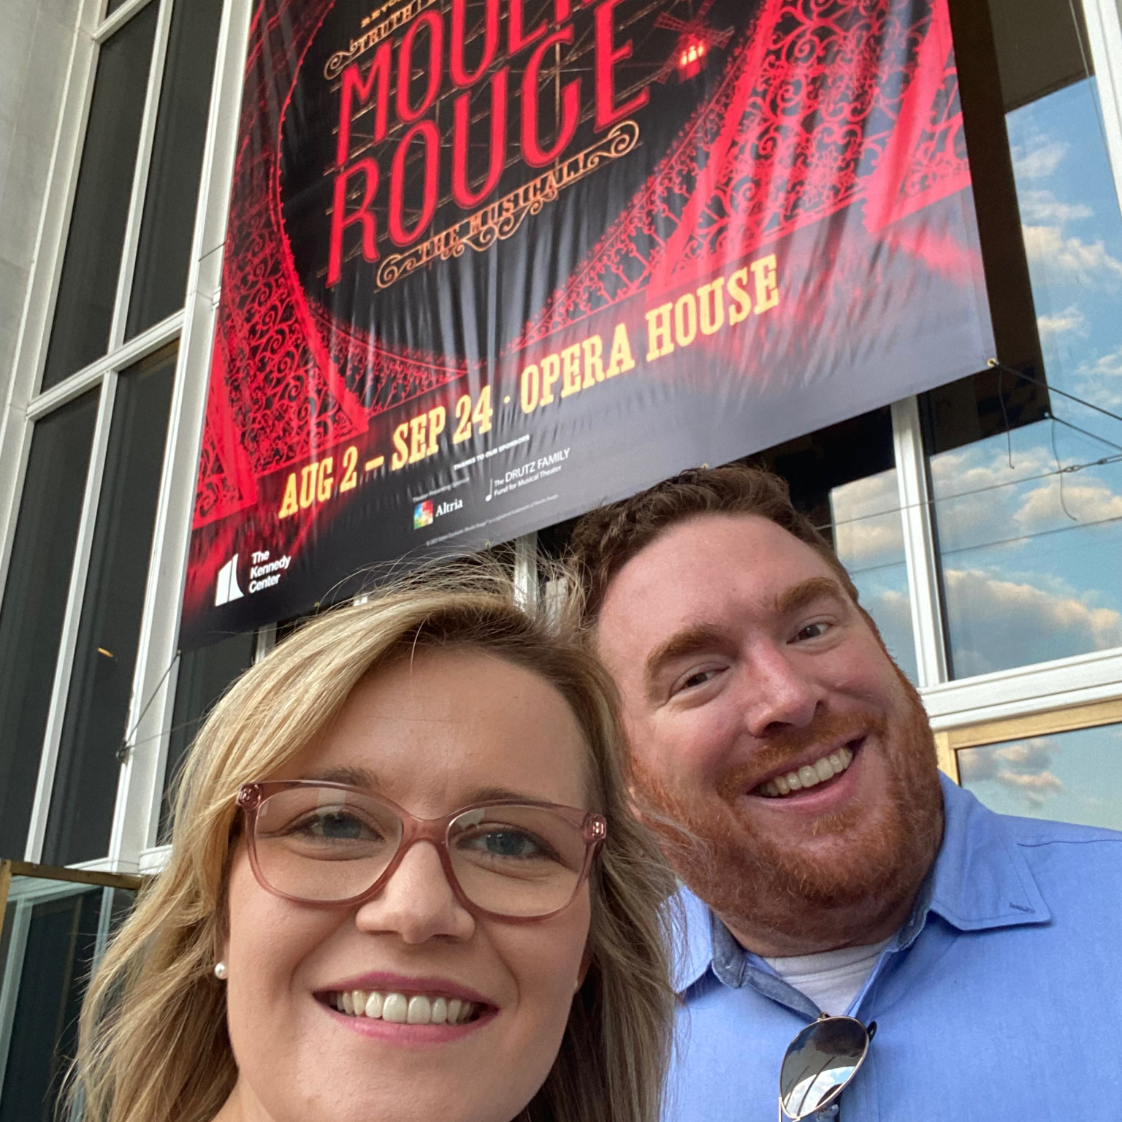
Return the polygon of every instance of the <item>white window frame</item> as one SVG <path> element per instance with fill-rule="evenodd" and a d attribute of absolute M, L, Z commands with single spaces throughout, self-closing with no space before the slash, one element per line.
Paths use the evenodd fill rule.
<path fill-rule="evenodd" d="M 124 332 L 139 239 L 173 4 L 191 0 L 130 0 L 104 19 L 105 0 L 81 0 L 35 251 L 35 265 L 24 306 L 13 374 L 0 427 L 0 589 L 6 577 L 33 425 L 58 406 L 97 386 L 101 395 L 35 803 L 25 860 L 40 860 L 91 545 L 117 378 L 124 369 L 178 338 L 179 352 L 128 723 L 129 751 L 121 771 L 109 853 L 91 867 L 127 872 L 158 867 L 166 851 L 156 844 L 175 689 L 174 669 L 214 330 L 249 26 L 254 0 L 226 0 L 223 10 L 184 308 L 125 344 Z M 52 389 L 39 393 L 91 99 L 99 45 L 150 2 L 160 7 L 108 354 Z M 935 729 L 943 729 L 1122 696 L 1122 650 L 1093 653 L 968 679 L 948 681 L 927 464 L 921 440 L 916 399 L 909 398 L 892 405 L 893 435 L 920 690 Z M 1122 20 L 1117 0 L 1083 0 L 1113 175 L 1122 200 Z M 537 593 L 536 534 L 516 543 L 516 580 L 521 596 L 531 601 Z M 258 652 L 267 651 L 273 630 L 259 636 Z"/>
<path fill-rule="evenodd" d="M 131 702 L 126 725 L 131 748 L 122 767 L 108 854 L 85 867 L 134 872 L 158 822 L 158 776 L 166 756 L 169 667 L 174 655 L 205 398 L 241 86 L 241 72 L 247 41 L 250 0 L 227 0 L 223 9 L 184 307 L 126 343 L 124 338 L 142 221 L 174 3 L 191 0 L 129 0 L 104 19 L 105 0 L 82 0 L 72 43 L 70 62 L 37 237 L 35 264 L 28 288 L 5 411 L 0 422 L 0 589 L 6 580 L 34 424 L 62 405 L 93 388 L 100 394 L 77 539 L 26 850 L 12 856 L 35 862 L 41 859 L 77 638 L 118 376 L 133 364 L 173 342 L 179 346 Z M 149 4 L 157 5 L 157 20 L 107 354 L 44 392 L 40 392 L 101 45 Z"/>

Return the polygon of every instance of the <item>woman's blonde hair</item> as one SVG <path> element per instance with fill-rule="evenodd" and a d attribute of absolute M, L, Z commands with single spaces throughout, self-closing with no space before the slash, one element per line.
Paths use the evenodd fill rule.
<path fill-rule="evenodd" d="M 621 769 L 621 742 L 612 684 L 595 660 L 543 613 L 519 608 L 508 580 L 493 571 L 460 572 L 414 578 L 364 604 L 347 606 L 309 622 L 239 679 L 210 714 L 190 754 L 177 788 L 171 856 L 166 867 L 143 892 L 94 976 L 82 1012 L 75 1078 L 90 1122 L 210 1122 L 234 1087 L 236 1069 L 226 1028 L 225 989 L 212 972 L 222 932 L 228 875 L 239 824 L 234 799 L 241 784 L 269 776 L 325 731 L 363 676 L 419 647 L 460 647 L 478 649 L 538 674 L 565 697 L 589 747 L 591 809 L 606 815 L 610 827 L 593 876 L 589 972 L 572 1008 L 560 1052 L 545 1084 L 516 1122 L 657 1122 L 674 999 L 668 983 L 667 936 L 662 906 L 675 885 L 652 839 L 629 814 Z"/>

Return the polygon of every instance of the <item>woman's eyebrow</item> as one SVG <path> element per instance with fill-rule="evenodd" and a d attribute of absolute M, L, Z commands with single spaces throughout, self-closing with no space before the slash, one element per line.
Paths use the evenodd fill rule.
<path fill-rule="evenodd" d="M 540 795 L 530 795 L 526 793 L 499 786 L 489 786 L 476 789 L 468 793 L 466 797 L 465 805 L 490 802 L 505 802 L 509 801 L 524 802 L 539 802 L 543 801 Z"/>
<path fill-rule="evenodd" d="M 302 779 L 331 783 L 337 783 L 374 790 L 377 789 L 377 781 L 373 773 L 363 767 L 341 766 L 319 770 L 303 775 Z"/>

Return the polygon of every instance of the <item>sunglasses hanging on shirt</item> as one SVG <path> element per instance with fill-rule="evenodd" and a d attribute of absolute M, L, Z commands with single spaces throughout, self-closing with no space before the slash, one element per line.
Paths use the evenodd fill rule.
<path fill-rule="evenodd" d="M 821 1014 L 819 1019 L 801 1031 L 788 1046 L 780 1071 L 779 1121 L 799 1122 L 834 1104 L 853 1079 L 865 1058 L 876 1029 L 875 1021 L 866 1026 L 856 1018 Z"/>

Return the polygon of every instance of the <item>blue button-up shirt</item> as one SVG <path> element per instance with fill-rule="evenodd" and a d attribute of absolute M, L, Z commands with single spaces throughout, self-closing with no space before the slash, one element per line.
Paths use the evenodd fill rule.
<path fill-rule="evenodd" d="M 1122 832 L 995 815 L 969 793 L 944 779 L 945 833 L 939 853 L 909 919 L 885 949 L 848 1012 L 878 1027 L 865 1062 L 840 1099 L 841 1122 L 1014 1122 L 1120 1122 L 1122 1111 Z M 779 1067 L 790 1040 L 820 1012 L 810 999 L 784 982 L 761 958 L 742 949 L 696 896 L 683 889 L 683 925 L 675 985 L 683 1001 L 665 1111 L 668 1122 L 777 1122 Z"/>

